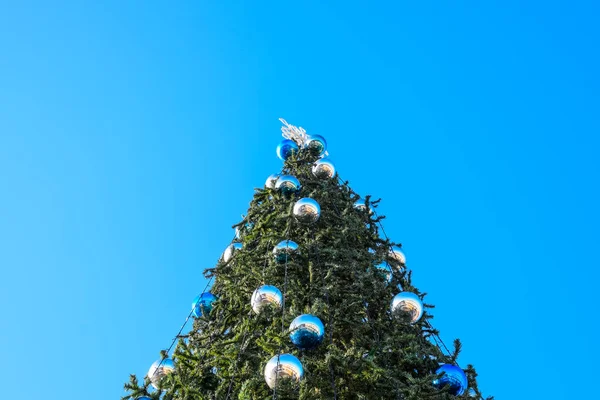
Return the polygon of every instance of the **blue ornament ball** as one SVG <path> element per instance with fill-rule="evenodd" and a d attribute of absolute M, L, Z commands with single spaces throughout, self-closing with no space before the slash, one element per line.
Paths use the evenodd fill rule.
<path fill-rule="evenodd" d="M 266 364 L 264 371 L 265 380 L 270 389 L 274 389 L 278 383 L 284 380 L 292 380 L 297 384 L 304 376 L 304 370 L 302 364 L 298 358 L 290 354 L 281 354 L 273 357 Z"/>
<path fill-rule="evenodd" d="M 213 303 L 217 300 L 216 296 L 209 292 L 205 292 L 195 298 L 192 304 L 192 313 L 196 318 L 200 318 L 201 316 L 206 317 L 209 315 L 213 307 Z"/>
<path fill-rule="evenodd" d="M 169 358 L 159 360 L 155 361 L 151 366 L 147 374 L 147 375 L 150 380 L 152 385 L 155 389 L 159 388 L 160 381 L 166 376 L 171 373 L 175 371 L 175 365 L 173 360 Z"/>
<path fill-rule="evenodd" d="M 326 152 L 327 146 L 326 140 L 322 136 L 318 135 L 309 135 L 304 145 L 307 149 L 317 155 L 321 156 Z"/>
<path fill-rule="evenodd" d="M 301 188 L 301 184 L 297 178 L 291 175 L 281 175 L 276 182 L 275 187 L 277 189 L 284 195 L 290 195 L 295 194 L 299 192 Z"/>
<path fill-rule="evenodd" d="M 284 240 L 279 243 L 274 247 L 273 252 L 276 262 L 282 264 L 290 260 L 293 255 L 298 253 L 298 245 L 294 241 L 288 240 Z"/>
<path fill-rule="evenodd" d="M 456 396 L 462 395 L 466 390 L 468 386 L 468 381 L 466 375 L 462 369 L 457 366 L 450 364 L 442 364 L 435 373 L 439 375 L 443 373 L 441 377 L 434 380 L 433 384 L 436 388 L 441 389 L 448 385 L 450 388 L 449 393 Z"/>
<path fill-rule="evenodd" d="M 305 223 L 312 223 L 316 222 L 319 218 L 321 213 L 320 205 L 314 199 L 308 198 L 302 198 L 295 203 L 293 209 L 293 214 L 300 222 Z"/>
<path fill-rule="evenodd" d="M 285 139 L 278 145 L 276 150 L 278 158 L 285 161 L 292 156 L 298 153 L 299 149 L 298 145 L 294 141 L 287 139 Z"/>
<path fill-rule="evenodd" d="M 396 315 L 401 314 L 408 314 L 410 317 L 412 323 L 416 323 L 422 316 L 424 311 L 424 307 L 422 302 L 418 295 L 414 293 L 410 292 L 401 292 L 394 296 L 391 305 L 391 310 L 392 314 Z"/>
<path fill-rule="evenodd" d="M 319 345 L 324 340 L 325 329 L 323 324 L 319 318 L 310 314 L 304 314 L 295 318 L 292 322 L 289 328 L 290 332 L 290 338 L 293 344 L 302 350 L 311 349 Z"/>

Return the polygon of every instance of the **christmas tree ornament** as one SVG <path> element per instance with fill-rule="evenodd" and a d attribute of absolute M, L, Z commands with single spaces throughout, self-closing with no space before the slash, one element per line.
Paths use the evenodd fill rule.
<path fill-rule="evenodd" d="M 141 397 L 136 398 L 136 400 L 151 400 L 149 397 L 143 396 Z"/>
<path fill-rule="evenodd" d="M 171 373 L 175 371 L 175 365 L 172 359 L 168 358 L 166 358 L 159 360 L 155 361 L 151 366 L 147 374 L 147 375 L 150 380 L 152 385 L 155 389 L 159 388 L 160 381 L 166 376 Z"/>
<path fill-rule="evenodd" d="M 265 187 L 268 188 L 272 189 L 276 187 L 275 186 L 276 182 L 280 175 L 281 174 L 271 174 L 267 179 L 265 183 Z"/>
<path fill-rule="evenodd" d="M 323 324 L 319 318 L 310 314 L 304 314 L 295 318 L 292 322 L 289 328 L 290 332 L 290 339 L 294 345 L 303 350 L 311 349 L 319 345 L 323 340 L 325 332 L 325 329 Z"/>
<path fill-rule="evenodd" d="M 391 280 L 393 276 L 393 272 L 391 266 L 386 262 L 382 262 L 378 264 L 375 266 L 380 273 L 385 279 L 388 284 Z"/>
<path fill-rule="evenodd" d="M 293 209 L 293 213 L 297 220 L 303 223 L 312 223 L 316 222 L 319 218 L 321 213 L 319 204 L 313 199 L 309 198 L 302 198 L 295 203 Z"/>
<path fill-rule="evenodd" d="M 327 158 L 323 158 L 318 160 L 314 163 L 312 168 L 312 172 L 314 176 L 320 179 L 329 179 L 335 177 L 335 167 L 333 163 Z"/>
<path fill-rule="evenodd" d="M 294 242 L 290 240 L 284 240 L 279 243 L 274 247 L 273 252 L 276 262 L 281 264 L 286 262 L 290 260 L 291 256 L 298 253 L 298 245 Z"/>
<path fill-rule="evenodd" d="M 243 247 L 242 243 L 235 242 L 235 243 L 230 244 L 225 250 L 222 256 L 223 262 L 227 263 L 232 259 L 235 253 L 243 248 Z"/>
<path fill-rule="evenodd" d="M 365 212 L 368 211 L 370 216 L 371 215 L 375 212 L 371 209 L 372 208 L 367 207 L 366 203 L 364 199 L 359 199 L 353 204 L 354 208 L 361 212 Z"/>
<path fill-rule="evenodd" d="M 240 228 L 238 225 L 235 229 L 235 238 L 236 240 L 240 240 L 242 236 L 250 232 L 254 226 L 254 222 L 247 222 Z"/>
<path fill-rule="evenodd" d="M 275 188 L 285 195 L 290 195 L 298 193 L 301 189 L 301 185 L 299 181 L 296 177 L 289 175 L 281 175 L 275 184 Z"/>
<path fill-rule="evenodd" d="M 285 161 L 286 160 L 297 153 L 299 149 L 297 144 L 293 140 L 285 139 L 278 145 L 276 150 L 278 158 Z"/>
<path fill-rule="evenodd" d="M 463 394 L 467 388 L 468 384 L 466 375 L 462 369 L 457 366 L 450 364 L 444 364 L 436 370 L 436 374 L 443 374 L 442 376 L 434 380 L 433 385 L 440 390 L 446 386 L 449 386 L 449 393 L 455 396 L 459 396 Z"/>
<path fill-rule="evenodd" d="M 314 154 L 320 156 L 326 152 L 327 146 L 326 140 L 322 136 L 318 135 L 309 135 L 306 140 L 304 145 L 306 149 L 307 149 Z"/>
<path fill-rule="evenodd" d="M 254 291 L 251 298 L 251 304 L 253 311 L 258 315 L 264 307 L 268 306 L 272 306 L 277 308 L 281 308 L 283 303 L 283 298 L 282 294 L 280 290 L 274 286 L 268 285 L 263 285 Z"/>
<path fill-rule="evenodd" d="M 195 298 L 192 304 L 192 314 L 197 318 L 204 317 L 208 317 L 213 307 L 213 303 L 217 300 L 216 296 L 209 292 L 205 292 Z"/>
<path fill-rule="evenodd" d="M 389 257 L 391 261 L 402 266 L 406 263 L 406 259 L 404 254 L 400 248 L 400 247 L 396 246 L 392 246 L 389 252 L 388 253 L 388 257 Z"/>
<path fill-rule="evenodd" d="M 270 389 L 274 389 L 279 382 L 289 379 L 297 383 L 304 377 L 304 370 L 301 362 L 294 356 L 290 354 L 282 354 L 272 357 L 266 364 L 264 371 L 265 380 Z"/>
<path fill-rule="evenodd" d="M 391 311 L 393 315 L 406 314 L 410 315 L 411 323 L 416 323 L 422 316 L 424 310 L 424 306 L 419 296 L 414 293 L 410 292 L 401 292 L 395 295 L 391 303 Z"/>

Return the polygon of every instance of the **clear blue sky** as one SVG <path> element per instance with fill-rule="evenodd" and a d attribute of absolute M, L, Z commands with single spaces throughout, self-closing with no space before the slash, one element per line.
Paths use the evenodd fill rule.
<path fill-rule="evenodd" d="M 599 190 L 600 79 L 598 7 L 594 2 L 490 1 L 389 2 L 378 6 L 348 1 L 325 5 L 320 2 L 152 2 L 0 2 L 0 305 L 0 340 L 4 359 L 3 398 L 117 399 L 130 372 L 144 374 L 176 332 L 205 282 L 200 271 L 213 265 L 234 234 L 231 227 L 246 210 L 254 189 L 281 166 L 274 150 L 280 139 L 278 116 L 325 137 L 340 173 L 360 193 L 381 197 L 387 234 L 403 243 L 416 283 L 436 306 L 434 322 L 447 342 L 458 336 L 465 342 L 461 362 L 477 366 L 482 389 L 500 399 L 548 399 L 587 398 L 597 377 Z"/>

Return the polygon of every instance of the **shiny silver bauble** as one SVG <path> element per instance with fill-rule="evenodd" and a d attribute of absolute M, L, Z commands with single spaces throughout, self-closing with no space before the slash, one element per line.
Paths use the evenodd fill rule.
<path fill-rule="evenodd" d="M 273 254 L 277 263 L 284 263 L 290 260 L 290 259 L 294 254 L 298 254 L 299 250 L 298 249 L 299 246 L 294 242 L 290 240 L 285 240 L 278 243 L 273 249 Z"/>
<path fill-rule="evenodd" d="M 316 222 L 319 218 L 321 213 L 320 206 L 314 199 L 308 198 L 302 198 L 295 203 L 293 209 L 293 213 L 297 220 L 303 223 L 312 223 Z"/>
<path fill-rule="evenodd" d="M 147 375 L 150 380 L 152 385 L 155 389 L 159 388 L 160 381 L 166 376 L 171 373 L 175 371 L 175 365 L 172 359 L 168 358 L 163 359 L 155 361 L 151 366 L 147 374 Z"/>
<path fill-rule="evenodd" d="M 264 375 L 267 385 L 272 389 L 276 387 L 279 382 L 286 380 L 291 380 L 297 383 L 304 377 L 304 370 L 301 362 L 294 356 L 290 354 L 280 354 L 282 355 L 277 355 L 271 358 L 267 363 L 264 370 Z"/>
<path fill-rule="evenodd" d="M 318 160 L 314 163 L 312 168 L 312 172 L 314 176 L 320 179 L 329 179 L 334 177 L 336 172 L 334 164 L 327 158 L 323 158 Z"/>
<path fill-rule="evenodd" d="M 251 298 L 251 304 L 253 311 L 258 315 L 264 307 L 269 306 L 276 308 L 281 308 L 283 303 L 283 298 L 282 294 L 280 290 L 274 286 L 268 285 L 263 285 L 254 291 Z"/>
<path fill-rule="evenodd" d="M 243 247 L 242 243 L 237 243 L 237 242 L 229 245 L 225 250 L 222 256 L 223 261 L 226 263 L 230 261 L 233 257 L 235 253 L 243 248 Z"/>
<path fill-rule="evenodd" d="M 301 184 L 297 178 L 291 175 L 282 175 L 276 180 L 275 188 L 285 195 L 290 195 L 295 194 L 299 192 L 301 188 Z"/>
<path fill-rule="evenodd" d="M 411 323 L 416 323 L 422 316 L 424 311 L 424 307 L 422 302 L 418 295 L 414 293 L 410 292 L 400 292 L 392 299 L 391 306 L 391 311 L 393 315 L 409 315 Z"/>

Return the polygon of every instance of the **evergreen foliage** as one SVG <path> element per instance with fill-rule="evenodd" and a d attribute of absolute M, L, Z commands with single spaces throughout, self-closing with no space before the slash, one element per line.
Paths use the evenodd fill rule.
<path fill-rule="evenodd" d="M 446 356 L 434 342 L 437 331 L 430 326 L 430 304 L 421 319 L 412 325 L 407 319 L 390 315 L 390 301 L 400 289 L 426 296 L 411 284 L 411 273 L 403 266 L 396 267 L 390 284 L 374 265 L 386 260 L 389 246 L 398 245 L 380 236 L 378 224 L 383 217 L 368 211 L 376 209 L 378 201 L 366 196 L 367 211 L 360 211 L 353 206 L 359 196 L 337 177 L 324 180 L 313 177 L 311 166 L 317 157 L 307 149 L 285 161 L 282 173 L 296 176 L 303 185 L 298 196 L 286 196 L 275 189 L 257 189 L 246 216 L 237 226 L 240 230 L 243 246 L 227 264 L 221 260 L 216 266 L 205 271 L 205 276 L 215 278 L 210 291 L 218 297 L 210 316 L 195 319 L 192 331 L 180 340 L 172 358 L 176 361 L 176 372 L 162 379 L 161 390 L 151 390 L 148 378 L 141 384 L 134 375 L 125 386 L 127 393 L 124 400 L 147 396 L 153 400 L 240 399 L 403 399 L 408 400 L 469 398 L 483 399 L 477 387 L 475 369 L 470 365 L 465 368 L 470 389 L 461 397 L 448 394 L 448 388 L 438 389 L 432 385 L 439 363 L 455 363 L 461 344 L 456 339 L 453 353 Z M 282 381 L 275 391 L 268 388 L 263 375 L 264 366 L 272 356 L 289 352 L 300 358 L 306 374 L 300 384 Z M 294 317 L 306 313 L 318 316 L 324 322 L 326 335 L 322 344 L 314 349 L 300 352 L 291 342 L 287 330 Z M 277 286 L 284 295 L 284 310 L 267 308 L 257 315 L 252 310 L 250 302 L 253 291 L 264 284 Z M 303 225 L 294 218 L 292 211 L 295 201 L 303 196 L 315 199 L 321 205 L 321 217 L 315 224 Z M 273 247 L 286 238 L 299 244 L 299 252 L 284 263 L 277 263 L 272 253 Z"/>

